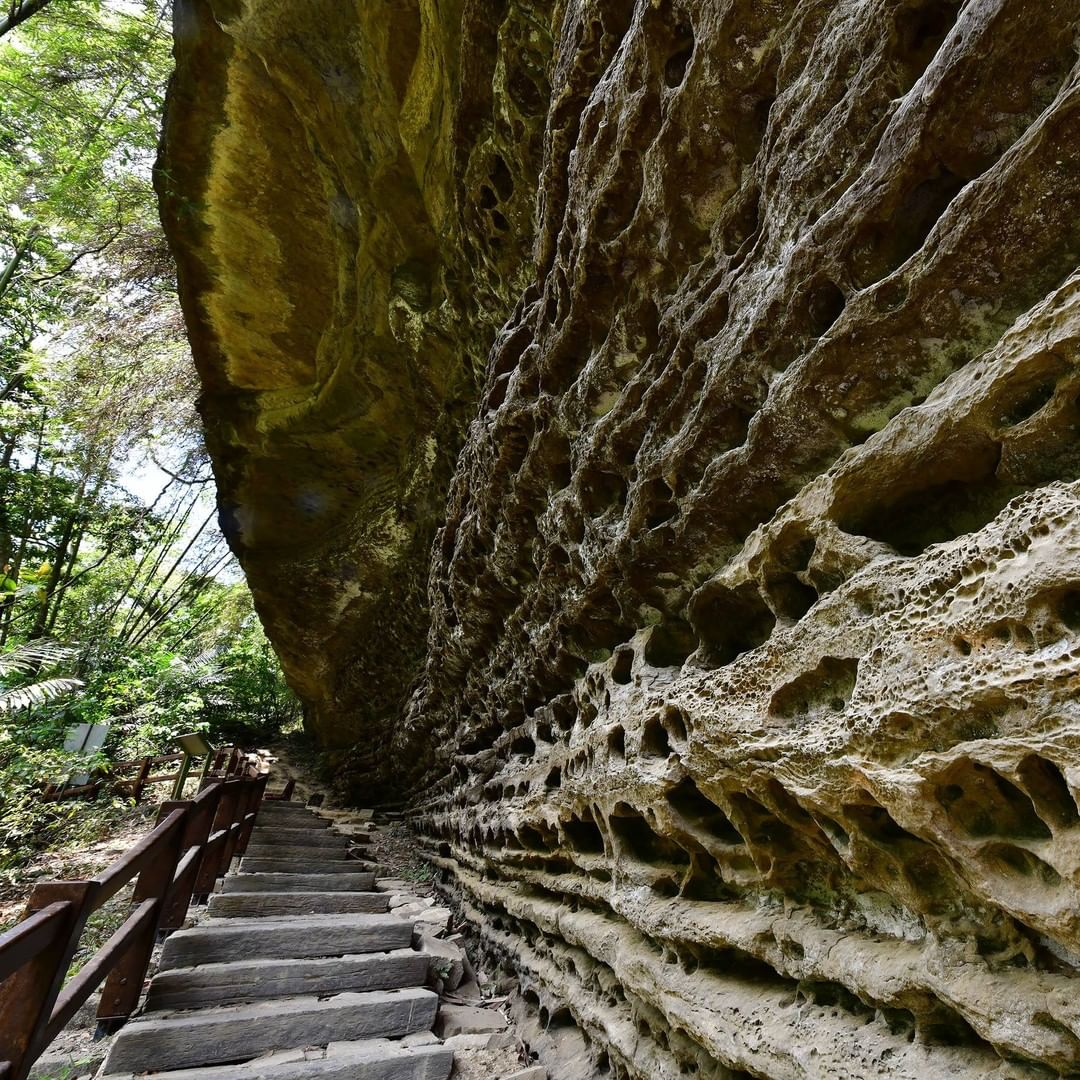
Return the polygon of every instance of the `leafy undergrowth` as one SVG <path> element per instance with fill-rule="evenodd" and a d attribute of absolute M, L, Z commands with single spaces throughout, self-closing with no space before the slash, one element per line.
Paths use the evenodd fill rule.
<path fill-rule="evenodd" d="M 53 841 L 51 846 L 34 854 L 24 866 L 0 871 L 0 932 L 21 919 L 24 904 L 38 881 L 86 879 L 101 872 L 122 856 L 152 828 L 157 812 L 157 801 L 146 800 L 137 805 L 128 800 L 103 798 L 96 801 L 73 800 L 55 804 L 56 816 L 47 828 Z M 84 943 L 96 942 L 90 952 L 97 948 L 124 919 L 105 914 L 124 897 L 123 893 L 92 918 L 84 937 Z M 4 829 L 8 829 L 8 818 L 5 814 Z M 118 906 L 126 911 L 125 901 Z M 154 792 L 163 798 L 164 792 Z"/>

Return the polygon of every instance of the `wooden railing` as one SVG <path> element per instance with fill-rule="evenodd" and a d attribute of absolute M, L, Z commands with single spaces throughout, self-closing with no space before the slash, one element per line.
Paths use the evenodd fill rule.
<path fill-rule="evenodd" d="M 32 891 L 23 921 L 0 937 L 0 1080 L 23 1080 L 37 1058 L 103 982 L 103 990 L 97 1016 L 105 1030 L 116 1030 L 136 1009 L 157 937 L 182 926 L 193 898 L 204 898 L 228 869 L 232 858 L 245 850 L 267 782 L 266 773 L 210 782 L 193 800 L 162 803 L 155 829 L 110 868 L 91 880 L 39 883 Z M 65 979 L 89 917 L 137 877 L 130 916 L 65 986 Z"/>
<path fill-rule="evenodd" d="M 140 802 L 146 786 L 165 782 L 174 783 L 186 772 L 184 763 L 189 757 L 183 753 L 146 756 L 144 758 L 113 763 L 104 774 L 86 784 L 74 786 L 57 786 L 44 791 L 43 797 L 47 802 L 77 798 L 95 798 L 102 789 L 111 788 L 133 798 L 136 803 Z M 211 779 L 222 779 L 243 774 L 247 764 L 245 755 L 236 747 L 226 747 L 216 751 L 207 766 L 205 777 Z M 154 773 L 155 768 L 175 764 L 173 771 Z"/>

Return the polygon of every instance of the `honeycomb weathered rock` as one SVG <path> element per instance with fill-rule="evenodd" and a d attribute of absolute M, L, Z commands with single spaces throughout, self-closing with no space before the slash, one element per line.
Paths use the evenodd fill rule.
<path fill-rule="evenodd" d="M 377 777 L 412 797 L 416 820 L 492 955 L 514 967 L 570 1077 L 1031 1077 L 1080 1075 L 1080 387 L 1080 12 L 1072 0 L 581 0 L 553 3 L 338 5 L 321 21 L 269 0 L 248 0 L 233 22 L 220 15 L 218 76 L 259 102 L 263 90 L 236 50 L 254 49 L 262 78 L 286 89 L 305 136 L 354 196 L 367 238 L 345 260 L 384 287 L 346 290 L 338 263 L 277 276 L 289 311 L 307 313 L 308 336 L 285 349 L 292 362 L 329 365 L 273 394 L 240 392 L 247 322 L 188 268 L 188 315 L 208 291 L 212 336 L 195 340 L 213 398 L 207 415 L 260 438 L 215 437 L 226 497 L 268 516 L 280 503 L 251 478 L 291 464 L 335 494 L 364 479 L 326 440 L 344 427 L 399 448 L 378 461 L 386 511 L 413 523 L 392 564 L 365 567 L 363 595 L 328 578 L 277 583 L 286 555 L 245 532 L 242 552 L 275 639 L 327 731 L 337 708 L 362 716 L 370 735 L 352 767 L 371 769 L 371 742 L 382 742 Z M 406 346 L 367 350 L 358 328 L 393 322 L 396 249 L 369 250 L 376 236 L 413 233 L 422 206 L 430 237 L 419 258 L 438 266 L 438 303 L 418 316 Z M 192 133 L 200 116 L 227 114 L 211 156 L 254 136 L 300 153 L 258 108 L 232 113 L 221 91 L 194 81 L 183 41 L 178 101 L 191 101 L 195 122 L 173 112 L 169 158 L 197 164 L 211 152 Z M 486 336 L 499 323 L 471 428 L 439 416 L 438 394 L 386 383 L 380 414 L 338 374 L 344 368 L 455 372 L 461 398 Z M 379 37 L 389 11 L 420 11 L 425 43 L 408 84 L 429 111 L 394 129 L 380 77 L 402 70 L 399 36 Z M 433 547 L 426 661 L 388 634 L 408 577 L 411 625 L 422 626 L 416 594 L 457 438 L 465 436 Z M 290 528 L 305 551 L 355 561 L 377 519 L 360 499 L 344 526 Z M 326 56 L 359 55 L 369 91 L 337 107 Z M 238 245 L 251 221 L 211 182 L 200 219 L 212 234 L 228 209 Z M 281 196 L 307 237 L 339 227 L 331 214 L 304 219 L 294 190 Z M 444 440 L 440 468 L 404 466 L 421 436 Z M 207 249 L 172 226 L 182 260 L 207 272 Z M 396 188 L 379 187 L 376 150 L 397 165 Z M 276 404 L 304 420 L 280 439 Z M 294 73 L 301 60 L 324 74 L 314 89 Z M 270 161 L 266 181 L 286 184 L 291 164 Z M 299 674 L 309 648 L 315 659 L 316 688 Z M 267 259 L 257 237 L 237 260 Z M 391 701 L 416 677 L 403 716 Z M 369 679 L 392 670 L 392 694 Z"/>

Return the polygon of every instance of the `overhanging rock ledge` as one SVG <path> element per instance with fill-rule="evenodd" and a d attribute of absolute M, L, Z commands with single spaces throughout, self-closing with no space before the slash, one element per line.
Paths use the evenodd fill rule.
<path fill-rule="evenodd" d="M 177 66 L 158 181 L 204 392 L 203 408 L 229 536 L 253 585 L 262 617 L 317 732 L 361 786 L 410 801 L 416 822 L 490 953 L 521 977 L 522 1006 L 547 1029 L 537 1041 L 559 1077 L 1039 1078 L 1080 1072 L 1080 679 L 1080 12 L 1067 0 L 595 0 L 591 2 L 186 0 L 178 5 Z"/>

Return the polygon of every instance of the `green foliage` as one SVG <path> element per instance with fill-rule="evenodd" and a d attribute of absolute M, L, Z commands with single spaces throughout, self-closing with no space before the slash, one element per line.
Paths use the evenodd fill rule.
<path fill-rule="evenodd" d="M 123 801 L 104 796 L 96 802 L 41 802 L 44 786 L 117 762 L 171 751 L 176 734 L 200 729 L 216 744 L 265 742 L 298 720 L 298 709 L 215 525 L 212 489 L 194 403 L 197 386 L 150 179 L 171 59 L 169 4 L 153 0 L 52 0 L 0 37 L 0 873 L 13 871 L 38 849 L 84 839 L 123 808 Z M 107 744 L 91 761 L 63 751 L 65 733 L 80 722 L 109 725 Z M 129 492 L 128 476 L 136 469 L 161 470 L 163 489 L 149 504 Z"/>

